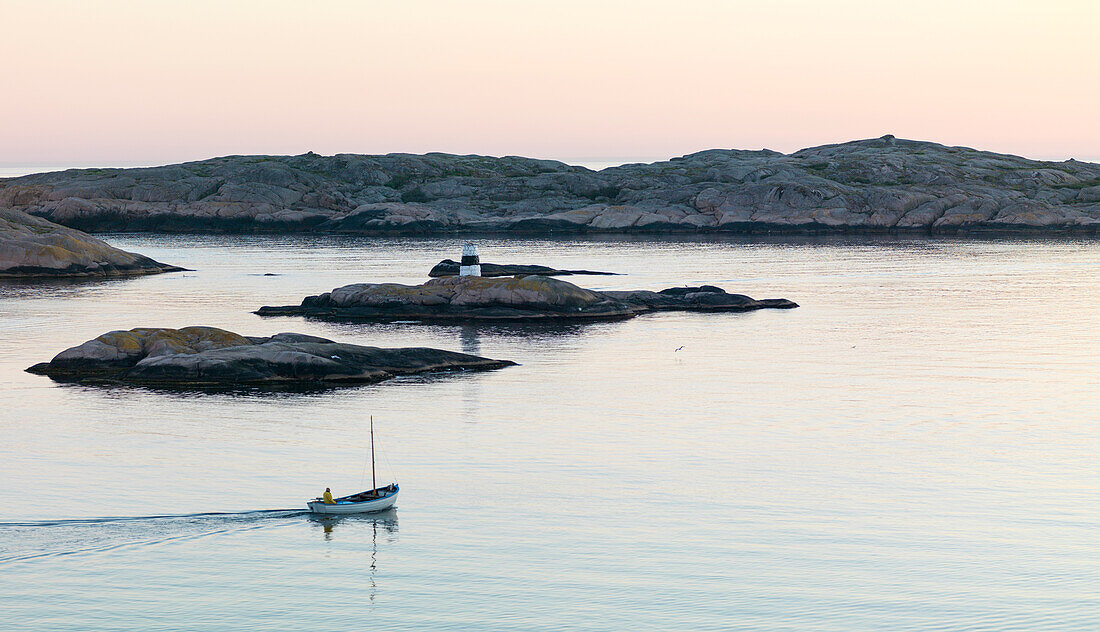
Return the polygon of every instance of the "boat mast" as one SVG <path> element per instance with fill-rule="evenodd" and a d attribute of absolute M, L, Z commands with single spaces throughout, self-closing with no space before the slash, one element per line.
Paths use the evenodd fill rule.
<path fill-rule="evenodd" d="M 370 419 L 371 454 L 372 483 L 372 491 L 377 489 L 375 469 L 375 447 L 374 442 L 373 421 L 373 417 L 371 414 Z"/>

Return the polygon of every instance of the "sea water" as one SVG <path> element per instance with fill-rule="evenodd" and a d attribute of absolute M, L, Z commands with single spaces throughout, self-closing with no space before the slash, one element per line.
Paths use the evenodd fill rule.
<path fill-rule="evenodd" d="M 617 322 L 531 326 L 489 325 L 344 324 L 252 315 L 261 305 L 285 305 L 350 282 L 421 282 L 433 264 L 461 253 L 461 239 L 107 235 L 110 243 L 192 271 L 123 280 L 0 284 L 0 630 L 798 630 L 1100 630 L 1100 359 L 1100 241 L 1024 240 L 737 238 L 475 240 L 486 263 L 531 263 L 623 273 L 567 279 L 595 289 L 651 289 L 708 283 L 758 298 L 789 298 L 800 308 L 735 314 L 657 313 Z M 111 329 L 212 325 L 252 336 L 296 331 L 364 345 L 437 347 L 519 362 L 499 371 L 409 377 L 367 386 L 307 392 L 173 392 L 60 384 L 22 369 Z M 378 482 L 397 479 L 403 489 L 395 510 L 376 516 L 316 519 L 301 510 L 328 486 L 339 495 L 369 487 L 369 419 L 373 415 L 379 447 Z"/>

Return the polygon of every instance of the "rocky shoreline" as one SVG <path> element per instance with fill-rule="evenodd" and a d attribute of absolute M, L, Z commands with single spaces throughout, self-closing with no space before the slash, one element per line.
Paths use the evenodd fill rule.
<path fill-rule="evenodd" d="M 60 353 L 51 360 L 28 368 L 28 372 L 48 376 L 57 381 L 107 384 L 126 384 L 169 388 L 263 386 L 353 385 L 379 382 L 399 376 L 431 372 L 487 370 L 511 366 L 516 363 L 431 348 L 380 348 L 341 343 L 305 334 L 283 333 L 268 337 L 249 337 L 212 327 L 187 327 L 182 329 L 146 328 L 110 332 Z"/>
<path fill-rule="evenodd" d="M 80 169 L 0 180 L 0 208 L 20 210 L 72 227 L 96 231 L 220 232 L 324 232 L 385 235 L 499 233 L 530 234 L 712 232 L 751 233 L 921 233 L 925 234 L 1028 233 L 1096 235 L 1100 229 L 1100 164 L 1075 161 L 1053 162 L 926 142 L 887 137 L 814 147 L 791 153 L 715 149 L 651 164 L 632 164 L 595 171 L 550 160 L 440 154 L 236 156 L 145 169 Z"/>
<path fill-rule="evenodd" d="M 179 267 L 161 263 L 142 255 L 117 249 L 90 235 L 12 209 L 0 209 L 0 279 L 82 278 L 136 276 L 185 270 Z"/>
<path fill-rule="evenodd" d="M 599 292 L 582 288 L 562 280 L 538 275 L 508 277 L 442 277 L 414 286 L 391 283 L 363 283 L 344 286 L 316 296 L 308 296 L 297 306 L 264 306 L 254 313 L 263 316 L 304 316 L 323 320 L 373 322 L 407 321 L 416 322 L 454 322 L 458 323 L 559 321 L 568 322 L 623 319 L 654 311 L 683 311 L 732 312 L 771 308 L 795 308 L 797 304 L 785 299 L 757 300 L 713 286 L 671 288 L 657 292 L 644 290 Z"/>

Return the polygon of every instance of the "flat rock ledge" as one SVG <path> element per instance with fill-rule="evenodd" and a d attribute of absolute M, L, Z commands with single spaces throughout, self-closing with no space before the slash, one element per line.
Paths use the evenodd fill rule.
<path fill-rule="evenodd" d="M 503 264 L 481 263 L 481 276 L 490 277 L 525 275 L 558 276 L 585 275 L 617 275 L 617 273 L 585 270 L 563 270 L 540 265 L 528 264 Z M 459 275 L 461 263 L 453 260 L 445 259 L 431 269 L 428 275 L 433 278 Z"/>
<path fill-rule="evenodd" d="M 516 363 L 431 348 L 381 348 L 339 343 L 324 338 L 294 333 L 282 333 L 269 337 L 249 337 L 213 327 L 196 326 L 179 329 L 147 328 L 110 332 L 59 353 L 50 362 L 33 365 L 26 371 L 60 381 L 179 388 L 270 386 L 274 387 L 340 385 L 375 383 L 403 375 L 436 372 L 497 369 Z"/>
<path fill-rule="evenodd" d="M 391 283 L 366 283 L 344 286 L 320 295 L 306 297 L 299 306 L 263 307 L 254 313 L 264 316 L 305 316 L 327 320 L 352 321 L 476 322 L 481 321 L 564 321 L 624 319 L 655 311 L 748 311 L 765 308 L 794 308 L 798 305 L 785 299 L 756 300 L 744 295 L 729 293 L 715 286 L 671 288 L 657 292 L 642 290 L 600 292 L 581 288 L 569 282 L 538 275 L 509 277 L 442 277 L 414 286 Z"/>
<path fill-rule="evenodd" d="M 0 208 L 0 279 L 11 279 L 132 276 L 178 271 L 182 268 L 161 263 L 142 255 L 121 250 L 78 230 L 64 227 L 19 211 Z"/>

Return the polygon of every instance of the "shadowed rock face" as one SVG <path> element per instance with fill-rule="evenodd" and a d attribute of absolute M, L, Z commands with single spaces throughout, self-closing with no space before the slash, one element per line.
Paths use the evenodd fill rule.
<path fill-rule="evenodd" d="M 661 292 L 641 291 L 600 292 L 584 289 L 564 281 L 542 276 L 532 275 L 511 277 L 443 277 L 415 286 L 388 283 L 347 285 L 321 295 L 306 297 L 300 306 L 263 307 L 255 313 L 266 316 L 299 315 L 332 320 L 389 321 L 393 320 L 474 322 L 483 321 L 598 320 L 630 318 L 641 313 L 664 310 L 699 311 L 746 311 L 764 308 L 792 308 L 798 305 L 782 298 L 759 301 L 712 286 L 693 288 L 672 288 Z"/>
<path fill-rule="evenodd" d="M 372 383 L 402 375 L 441 371 L 497 369 L 515 363 L 430 348 L 380 348 L 338 343 L 319 337 L 290 333 L 279 334 L 268 338 L 243 336 L 213 327 L 188 327 L 183 329 L 149 328 L 110 332 L 60 353 L 53 360 L 30 367 L 27 371 L 63 381 L 87 381 L 171 387 L 227 387 L 247 385 L 269 385 L 273 386 Z"/>
<path fill-rule="evenodd" d="M 456 232 L 654 232 L 689 231 L 772 232 L 857 232 L 914 231 L 935 233 L 1029 231 L 1096 233 L 1100 224 L 1100 165 L 1074 161 L 1052 162 L 888 137 L 810 148 L 787 155 L 771 151 L 708 150 L 664 162 L 628 165 L 596 171 L 546 160 L 440 154 L 238 156 L 146 169 L 83 169 L 0 180 L 0 207 L 16 208 L 77 228 L 104 230 L 209 231 L 320 231 L 404 234 Z"/>
<path fill-rule="evenodd" d="M 0 278 L 75 277 L 122 276 L 151 274 L 183 270 L 177 267 L 163 264 L 141 255 L 117 249 L 85 233 L 10 209 L 0 209 Z"/>
<path fill-rule="evenodd" d="M 504 264 L 480 263 L 481 276 L 490 277 L 524 275 L 557 276 L 584 275 L 616 275 L 617 273 L 582 270 L 561 270 L 539 265 L 527 264 Z M 429 273 L 429 277 L 457 276 L 460 272 L 461 262 L 445 259 L 431 269 Z"/>

